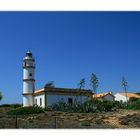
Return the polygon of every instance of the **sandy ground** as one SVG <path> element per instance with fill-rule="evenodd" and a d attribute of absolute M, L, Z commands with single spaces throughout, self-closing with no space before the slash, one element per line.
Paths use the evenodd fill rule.
<path fill-rule="evenodd" d="M 16 128 L 23 129 L 31 128 L 31 129 L 35 128 L 50 129 L 59 129 L 63 128 L 70 129 L 116 129 L 139 129 L 140 127 L 140 111 L 123 110 L 119 110 L 114 112 L 100 113 L 75 113 L 55 112 L 46 112 L 41 114 L 23 115 L 17 116 L 17 121 L 15 116 L 7 115 L 6 116 L 5 112 L 8 111 L 8 107 L 7 109 L 0 109 L 0 128 L 3 129 L 7 128 L 10 129 Z"/>

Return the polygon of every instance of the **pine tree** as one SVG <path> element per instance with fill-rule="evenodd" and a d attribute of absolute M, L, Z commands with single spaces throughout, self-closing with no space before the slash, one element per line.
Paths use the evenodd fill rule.
<path fill-rule="evenodd" d="M 98 78 L 97 78 L 96 74 L 92 73 L 90 79 L 90 85 L 93 92 L 95 95 L 97 93 L 97 89 L 99 84 Z"/>
<path fill-rule="evenodd" d="M 83 78 L 83 80 L 82 78 L 78 84 L 80 90 L 85 89 L 83 88 L 85 88 L 85 78 Z M 80 101 L 82 104 L 82 100 L 81 91 L 80 92 Z"/>

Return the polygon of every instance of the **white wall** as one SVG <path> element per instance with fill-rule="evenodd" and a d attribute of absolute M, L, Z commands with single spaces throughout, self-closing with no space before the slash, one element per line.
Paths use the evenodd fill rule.
<path fill-rule="evenodd" d="M 33 106 L 33 95 L 23 95 L 23 107 L 29 106 Z"/>
<path fill-rule="evenodd" d="M 23 93 L 34 93 L 34 81 L 23 81 Z"/>
<path fill-rule="evenodd" d="M 34 68 L 24 68 L 23 71 L 23 79 L 34 79 Z M 32 76 L 29 75 L 31 72 Z"/>
<path fill-rule="evenodd" d="M 109 101 L 113 101 L 114 100 L 113 96 L 112 96 L 109 94 L 105 96 L 104 99 L 105 100 Z"/>
<path fill-rule="evenodd" d="M 118 93 L 116 94 L 115 95 L 115 100 L 118 101 L 119 101 L 125 102 L 130 99 L 127 97 L 127 100 L 126 99 L 126 97 Z"/>
<path fill-rule="evenodd" d="M 47 95 L 47 106 L 51 106 L 50 105 L 58 103 L 58 102 L 63 100 L 64 102 L 68 103 L 68 98 L 72 98 L 73 102 L 74 102 L 75 99 L 78 99 L 76 100 L 80 102 L 82 98 L 82 102 L 86 101 L 88 98 L 88 96 L 81 96 L 81 99 L 80 96 L 74 96 L 60 95 Z"/>
<path fill-rule="evenodd" d="M 42 107 L 45 108 L 45 94 L 43 94 L 41 95 L 35 96 L 34 99 L 34 105 L 36 100 L 37 100 L 37 105 Z M 42 105 L 40 105 L 40 98 L 42 101 Z"/>

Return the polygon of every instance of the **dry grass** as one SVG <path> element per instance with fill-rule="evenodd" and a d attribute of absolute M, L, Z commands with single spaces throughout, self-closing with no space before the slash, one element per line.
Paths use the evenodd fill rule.
<path fill-rule="evenodd" d="M 120 128 L 125 128 L 123 129 L 132 128 L 140 128 L 140 111 L 120 110 L 119 110 L 115 112 L 99 113 L 75 113 L 55 112 L 47 112 L 39 114 L 25 115 L 19 115 L 17 121 L 17 127 L 20 128 L 45 128 L 49 129 L 60 128 L 73 128 L 78 129 L 76 128 L 87 129 L 99 129 L 101 128 L 106 129 L 113 128 L 111 129 Z M 9 108 L 0 108 L 0 127 L 1 129 L 6 128 L 11 128 L 9 129 L 16 128 L 16 120 L 15 116 L 9 115 L 4 114 L 11 109 Z"/>

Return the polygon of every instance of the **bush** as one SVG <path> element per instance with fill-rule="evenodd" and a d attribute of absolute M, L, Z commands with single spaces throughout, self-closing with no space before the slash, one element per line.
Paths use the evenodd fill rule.
<path fill-rule="evenodd" d="M 140 100 L 139 98 L 131 97 L 133 98 L 130 98 L 129 102 L 134 102 L 138 100 Z"/>
<path fill-rule="evenodd" d="M 44 111 L 42 108 L 38 107 L 19 107 L 21 108 L 17 108 L 6 113 L 9 115 L 19 115 L 30 114 L 34 114 L 43 113 Z"/>
<path fill-rule="evenodd" d="M 20 104 L 12 104 L 11 107 L 15 108 L 22 107 L 22 105 Z"/>
<path fill-rule="evenodd" d="M 128 109 L 137 110 L 139 110 L 140 108 L 140 98 L 139 100 L 132 102 L 128 104 Z"/>
<path fill-rule="evenodd" d="M 113 101 L 115 102 L 109 101 L 105 101 L 93 100 L 89 100 L 83 103 L 77 102 L 73 103 L 75 104 L 70 104 L 66 103 L 63 101 L 56 103 L 58 104 L 52 104 L 54 105 L 50 106 L 51 110 L 56 111 L 71 112 L 83 113 L 96 112 L 104 112 L 111 111 L 115 108 L 119 108 L 121 106 L 119 102 Z M 48 110 L 47 108 L 46 110 Z"/>
<path fill-rule="evenodd" d="M 83 112 L 84 112 L 84 108 L 83 104 L 77 102 L 77 103 L 72 104 L 68 104 L 62 101 L 61 101 L 56 104 L 52 104 L 54 105 L 50 106 L 51 110 L 56 111 L 70 112 L 80 112 L 78 113 Z"/>
<path fill-rule="evenodd" d="M 115 107 L 112 101 L 104 101 L 102 102 L 103 110 L 106 111 L 111 111 L 113 107 Z"/>
<path fill-rule="evenodd" d="M 4 104 L 0 105 L 0 107 L 11 107 L 11 105 L 9 104 Z"/>
<path fill-rule="evenodd" d="M 127 109 L 127 103 L 126 102 L 118 101 L 114 101 L 113 103 L 113 107 L 117 109 Z"/>
<path fill-rule="evenodd" d="M 0 107 L 10 107 L 15 108 L 22 107 L 22 105 L 20 104 L 4 104 L 0 105 Z"/>

